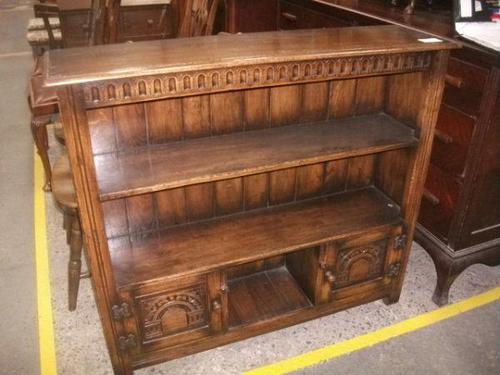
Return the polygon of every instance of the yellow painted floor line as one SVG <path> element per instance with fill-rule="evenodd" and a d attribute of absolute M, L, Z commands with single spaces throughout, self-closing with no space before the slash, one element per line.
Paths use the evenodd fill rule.
<path fill-rule="evenodd" d="M 318 364 L 374 345 L 405 334 L 434 324 L 447 319 L 490 303 L 500 299 L 500 287 L 457 303 L 417 316 L 391 326 L 360 336 L 307 353 L 272 364 L 251 370 L 242 375 L 276 375 L 285 374 Z"/>
<path fill-rule="evenodd" d="M 46 217 L 45 204 L 45 194 L 43 190 L 44 178 L 44 171 L 41 161 L 35 151 L 34 156 L 34 221 L 35 243 L 36 277 L 37 300 L 39 343 L 40 365 L 40 375 L 56 375 L 57 371 L 52 310 L 49 269 L 49 262 L 47 242 Z"/>

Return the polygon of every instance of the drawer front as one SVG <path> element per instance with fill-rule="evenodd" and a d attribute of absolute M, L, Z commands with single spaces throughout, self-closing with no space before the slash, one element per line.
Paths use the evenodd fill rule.
<path fill-rule="evenodd" d="M 135 6 L 131 7 L 120 7 L 119 36 L 119 41 L 138 41 L 173 36 L 173 27 L 171 17 L 171 8 L 164 6 Z"/>
<path fill-rule="evenodd" d="M 432 152 L 431 157 L 432 163 L 444 171 L 453 176 L 464 177 L 464 169 L 475 124 L 475 119 L 453 108 L 442 104 L 437 122 Z"/>
<path fill-rule="evenodd" d="M 398 271 L 401 267 L 400 261 L 406 242 L 405 237 L 401 236 L 403 227 L 399 226 L 389 230 L 379 231 L 351 239 L 331 242 L 323 247 L 320 254 L 320 289 L 317 300 L 321 302 L 328 302 L 341 299 L 352 298 L 362 292 L 367 288 L 377 287 L 384 288 L 388 286 L 395 277 L 400 276 Z"/>
<path fill-rule="evenodd" d="M 479 112 L 483 89 L 486 83 L 488 75 L 488 70 L 462 61 L 455 58 L 450 58 L 445 79 L 446 83 L 443 99 L 443 102 L 471 116 L 477 116 Z"/>
<path fill-rule="evenodd" d="M 279 22 L 279 28 L 283 30 L 316 28 L 339 27 L 351 26 L 349 22 L 327 15 L 284 1 L 280 1 Z"/>
<path fill-rule="evenodd" d="M 459 179 L 444 173 L 441 169 L 431 163 L 429 169 L 424 190 L 419 217 L 419 222 L 426 228 L 439 238 L 446 242 L 448 237 L 448 233 L 453 219 L 462 185 Z"/>
<path fill-rule="evenodd" d="M 219 272 L 210 275 L 193 277 L 164 284 L 144 287 L 135 290 L 123 297 L 133 308 L 133 317 L 135 318 L 134 335 L 138 344 L 136 351 L 141 352 L 148 352 L 162 349 L 202 338 L 222 330 L 222 317 L 223 305 L 221 293 L 222 285 Z"/>
<path fill-rule="evenodd" d="M 67 48 L 83 46 L 87 46 L 89 42 L 90 32 L 90 23 L 91 21 L 90 12 L 86 10 L 77 10 L 75 11 L 67 11 L 61 12 L 61 31 L 63 36 L 64 46 Z"/>

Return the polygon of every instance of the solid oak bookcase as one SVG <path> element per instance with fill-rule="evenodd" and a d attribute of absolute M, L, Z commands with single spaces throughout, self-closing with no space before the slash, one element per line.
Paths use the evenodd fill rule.
<path fill-rule="evenodd" d="M 388 303 L 398 301 L 427 168 L 449 49 L 457 47 L 451 42 L 421 43 L 427 35 L 391 26 L 329 30 L 310 30 L 207 37 L 51 51 L 46 85 L 57 86 L 67 146 L 71 162 L 94 289 L 104 331 L 115 374 L 129 374 L 137 368 L 211 348 L 382 298 Z"/>

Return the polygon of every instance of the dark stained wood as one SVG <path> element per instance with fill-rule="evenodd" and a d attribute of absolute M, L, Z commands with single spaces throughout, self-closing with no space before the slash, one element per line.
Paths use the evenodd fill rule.
<path fill-rule="evenodd" d="M 183 132 L 182 113 L 182 103 L 180 99 L 167 100 L 150 102 L 145 104 L 145 109 L 148 127 L 148 136 L 150 144 L 161 144 L 170 141 L 181 140 L 184 136 Z"/>
<path fill-rule="evenodd" d="M 94 157 L 102 199 L 118 198 L 133 193 L 144 193 L 214 180 L 241 176 L 273 170 L 280 166 L 297 166 L 330 160 L 412 146 L 416 142 L 411 129 L 385 115 L 363 116 L 314 124 L 306 124 L 233 134 L 178 143 L 166 144 L 161 147 L 144 148 L 116 154 L 105 154 Z M 166 170 L 165 165 L 172 166 Z"/>
<path fill-rule="evenodd" d="M 233 35 L 122 46 L 118 49 L 89 48 L 93 63 L 68 70 L 78 53 L 69 50 L 51 55 L 48 84 L 61 87 L 58 93 L 81 218 L 97 302 L 115 374 L 131 375 L 134 369 L 296 323 L 384 297 L 389 304 L 399 298 L 426 173 L 443 85 L 446 58 L 452 43 L 425 45 L 417 41 L 421 34 L 390 27 Z M 406 102 L 399 112 L 397 90 L 403 83 L 411 87 L 417 100 Z M 323 17 L 315 12 L 304 13 L 304 23 L 338 22 L 333 16 Z M 394 162 L 395 172 L 391 172 L 391 153 L 407 155 Z M 100 123 L 106 131 L 106 141 L 98 142 Z M 417 77 L 421 81 L 387 78 L 393 75 Z M 98 113 L 95 108 L 112 108 Z"/>
<path fill-rule="evenodd" d="M 130 104 L 132 105 L 113 107 L 113 116 L 115 124 L 117 143 L 117 148 L 120 150 L 136 146 L 145 146 L 147 143 L 147 124 L 145 120 L 144 104 Z"/>
<path fill-rule="evenodd" d="M 276 24 L 277 0 L 254 0 L 250 2 L 246 0 L 228 0 L 225 5 L 226 17 L 226 22 L 227 32 L 233 33 L 242 32 L 254 32 L 271 31 L 276 30 L 277 25 Z"/>
<path fill-rule="evenodd" d="M 356 94 L 355 98 L 356 104 L 355 114 L 359 115 L 380 112 L 383 108 L 385 101 L 385 82 L 386 78 L 384 76 L 380 77 L 361 78 L 357 80 Z"/>
<path fill-rule="evenodd" d="M 302 86 L 296 85 L 290 86 L 272 88 L 270 91 L 270 110 L 271 112 L 270 116 L 271 126 L 281 126 L 285 125 L 296 124 L 300 122 L 301 112 L 302 90 Z"/>
<path fill-rule="evenodd" d="M 331 162 L 327 162 L 325 166 L 324 189 L 326 193 L 332 193 L 344 191 L 346 187 L 348 167 L 349 163 L 349 159 L 341 159 Z"/>
<path fill-rule="evenodd" d="M 243 204 L 243 185 L 242 178 L 236 178 L 227 180 L 219 181 L 215 183 L 215 210 L 216 214 L 221 215 L 228 214 L 241 211 Z"/>
<path fill-rule="evenodd" d="M 303 98 L 302 113 L 302 121 L 319 121 L 327 119 L 327 111 L 329 99 L 329 82 L 319 82 L 321 83 L 308 84 L 304 85 L 302 94 Z"/>
<path fill-rule="evenodd" d="M 286 268 L 282 267 L 269 271 L 264 271 L 245 278 L 229 280 L 229 286 L 230 290 L 229 297 L 229 324 L 232 328 L 250 324 L 257 321 L 268 320 L 274 317 L 312 306 L 311 304 Z"/>
<path fill-rule="evenodd" d="M 255 89 L 253 90 L 247 90 L 243 92 L 244 98 L 244 109 L 245 129 L 248 130 L 265 128 L 269 126 L 270 117 L 269 116 L 269 111 L 270 89 Z"/>
<path fill-rule="evenodd" d="M 213 183 L 209 183 L 205 184 L 193 185 L 185 188 L 185 193 L 187 216 L 190 221 L 205 219 L 213 216 L 214 210 L 213 200 L 214 190 Z"/>
<path fill-rule="evenodd" d="M 117 150 L 115 127 L 112 110 L 111 108 L 103 108 L 90 111 L 87 114 L 89 125 L 90 136 L 92 140 L 92 150 L 94 154 L 113 152 Z"/>
<path fill-rule="evenodd" d="M 173 189 L 161 191 L 155 194 L 158 217 L 158 224 L 160 228 L 172 225 L 185 223 L 187 221 L 186 198 L 186 194 L 185 189 L 181 188 Z"/>
<path fill-rule="evenodd" d="M 214 135 L 220 135 L 228 133 L 236 132 L 243 129 L 243 125 L 241 116 L 242 110 L 242 92 L 229 92 L 227 93 L 221 93 L 210 96 L 211 123 L 212 129 L 211 133 Z"/>
<path fill-rule="evenodd" d="M 140 195 L 126 198 L 127 221 L 130 233 L 135 233 L 149 231 L 156 229 L 156 224 L 153 218 L 155 217 L 154 213 L 155 207 L 154 209 L 153 197 L 150 195 Z"/>
<path fill-rule="evenodd" d="M 350 189 L 362 187 L 368 185 L 372 182 L 373 176 L 373 172 L 375 164 L 375 155 L 367 155 L 365 156 L 350 159 L 349 162 L 347 176 L 346 186 Z"/>
<path fill-rule="evenodd" d="M 322 242 L 348 235 L 353 231 L 361 231 L 365 228 L 389 225 L 400 221 L 397 208 L 386 206 L 390 202 L 374 189 L 367 188 L 359 191 L 289 206 L 237 215 L 212 221 L 177 227 L 148 235 L 146 234 L 134 236 L 132 242 L 126 237 L 110 239 L 109 245 L 118 284 L 122 287 L 129 287 L 159 278 L 170 278 L 207 271 L 212 268 L 239 264 L 277 255 L 295 248 Z M 242 244 L 241 239 L 247 233 L 252 233 L 252 237 Z"/>
<path fill-rule="evenodd" d="M 296 183 L 296 195 L 297 199 L 304 199 L 320 195 L 323 188 L 323 184 L 324 172 L 325 167 L 324 164 L 315 164 L 315 165 L 299 167 L 297 168 Z"/>
<path fill-rule="evenodd" d="M 269 204 L 272 205 L 287 203 L 295 200 L 296 184 L 296 174 L 297 172 L 295 168 L 291 168 L 270 173 L 269 180 Z"/>
<path fill-rule="evenodd" d="M 495 179 L 499 158 L 489 158 L 498 147 L 492 147 L 496 135 L 490 124 L 497 106 L 492 104 L 499 90 L 494 78 L 499 66 L 499 54 L 464 39 L 459 40 L 465 47 L 459 51 L 454 51 L 448 63 L 443 100 L 438 119 L 431 160 L 435 168 L 429 173 L 423 198 L 419 230 L 416 237 L 434 259 L 438 273 L 438 284 L 433 299 L 441 305 L 447 302 L 449 288 L 459 273 L 473 263 L 497 264 L 499 260 L 493 256 L 500 236 L 500 217 L 497 212 L 499 183 Z M 336 16 L 352 25 L 373 22 L 380 24 L 397 24 L 410 29 L 432 33 L 440 38 L 456 40 L 451 12 L 426 11 L 421 9 L 410 15 L 381 1 L 375 0 L 354 1 L 350 0 L 287 0 L 291 5 L 309 12 L 314 11 Z M 422 77 L 421 72 L 412 74 L 387 76 L 387 90 L 386 112 L 410 126 L 415 126 L 416 115 L 420 106 L 415 96 L 423 92 L 418 88 L 410 89 L 408 85 L 415 86 Z M 398 203 L 402 194 L 401 177 L 406 165 L 404 151 L 393 151 L 378 159 L 377 184 Z M 455 197 L 453 207 L 449 206 L 450 196 Z M 300 25 L 304 27 L 319 27 L 320 21 L 315 25 Z M 414 95 L 405 95 L 410 90 Z"/>
<path fill-rule="evenodd" d="M 329 114 L 330 118 L 341 118 L 351 116 L 355 113 L 355 102 L 356 88 L 357 80 L 349 79 L 347 80 L 339 80 L 331 82 L 331 91 L 329 105 Z"/>
<path fill-rule="evenodd" d="M 210 134 L 210 115 L 209 96 L 199 96 L 197 97 L 190 97 L 182 99 L 184 130 L 184 138 L 196 138 L 206 136 Z"/>
<path fill-rule="evenodd" d="M 122 78 L 141 75 L 145 72 L 152 74 L 166 74 L 172 72 L 182 71 L 187 58 L 191 69 L 198 70 L 220 68 L 231 66 L 256 64 L 260 61 L 274 62 L 311 60 L 320 56 L 323 58 L 336 57 L 343 55 L 367 54 L 383 52 L 387 54 L 392 53 L 428 51 L 456 48 L 456 44 L 447 42 L 433 44 L 419 42 L 417 38 L 425 38 L 427 34 L 409 31 L 395 26 L 372 27 L 306 30 L 300 30 L 283 33 L 268 32 L 264 33 L 206 37 L 157 41 L 150 41 L 138 44 L 124 44 L 100 46 L 94 46 L 92 64 L 76 63 L 86 61 L 87 49 L 71 49 L 63 53 L 59 50 L 48 51 L 50 55 L 46 85 L 57 85 L 74 84 L 80 82 Z M 168 53 L 174 49 L 176 53 Z"/>
<path fill-rule="evenodd" d="M 268 174 L 257 174 L 249 176 L 243 178 L 244 184 L 244 204 L 247 209 L 253 209 L 267 206 L 268 200 L 268 181 L 269 179 Z"/>
<path fill-rule="evenodd" d="M 385 111 L 406 124 L 415 128 L 416 119 L 418 115 L 419 105 L 422 99 L 422 74 L 419 72 L 406 75 L 395 75 L 387 77 L 387 86 L 385 107 Z M 412 95 L 407 94 L 412 91 Z"/>

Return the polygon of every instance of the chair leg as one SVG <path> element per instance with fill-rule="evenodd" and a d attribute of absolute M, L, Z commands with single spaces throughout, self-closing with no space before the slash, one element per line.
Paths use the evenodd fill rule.
<path fill-rule="evenodd" d="M 72 220 L 70 247 L 70 257 L 68 267 L 68 296 L 69 310 L 72 311 L 76 310 L 77 299 L 80 281 L 81 272 L 82 240 L 82 234 L 78 214 Z"/>
<path fill-rule="evenodd" d="M 51 168 L 50 161 L 48 155 L 48 148 L 49 150 L 48 140 L 47 125 L 50 121 L 50 117 L 45 117 L 38 119 L 33 117 L 31 123 L 31 128 L 33 137 L 37 150 L 37 152 L 41 159 L 44 168 L 45 174 L 45 184 L 43 188 L 44 191 L 51 191 Z"/>
<path fill-rule="evenodd" d="M 63 227 L 66 232 L 66 241 L 69 246 L 71 239 L 71 234 L 72 230 L 73 222 L 75 218 L 74 214 L 70 214 L 66 212 L 64 212 L 63 217 Z"/>

